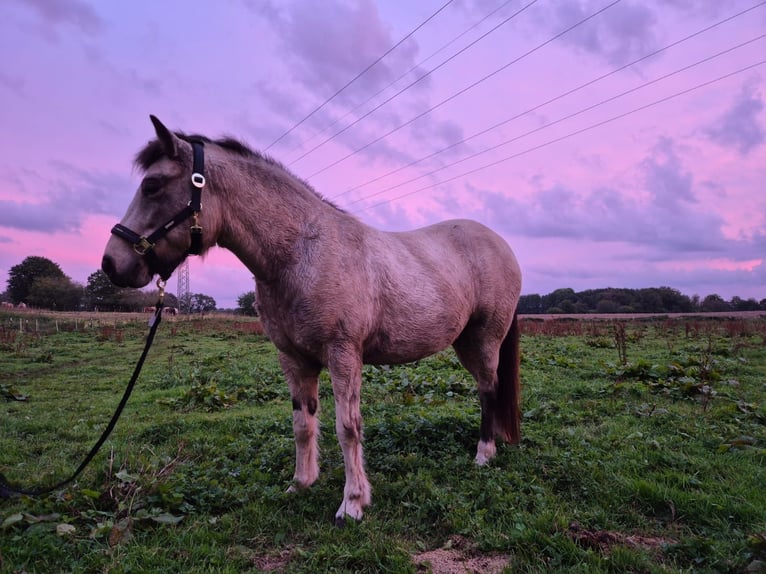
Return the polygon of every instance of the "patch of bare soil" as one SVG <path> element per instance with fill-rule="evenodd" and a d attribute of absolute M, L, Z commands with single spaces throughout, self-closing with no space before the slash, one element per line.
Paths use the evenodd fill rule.
<path fill-rule="evenodd" d="M 661 551 L 663 547 L 678 543 L 678 541 L 670 538 L 645 536 L 637 534 L 626 534 L 614 531 L 600 530 L 590 530 L 582 528 L 578 523 L 572 522 L 569 527 L 567 534 L 579 545 L 585 548 L 597 550 L 603 553 L 607 553 L 615 546 L 619 546 L 642 549 L 648 551 Z"/>
<path fill-rule="evenodd" d="M 255 567 L 262 571 L 269 572 L 284 572 L 290 560 L 291 554 L 291 549 L 284 549 L 279 554 L 273 555 L 262 555 L 253 557 L 252 561 Z"/>
<path fill-rule="evenodd" d="M 500 574 L 509 564 L 509 557 L 501 554 L 480 554 L 473 545 L 463 537 L 453 535 L 442 548 L 419 553 L 412 556 L 413 561 L 417 568 L 418 572 L 437 574 Z"/>

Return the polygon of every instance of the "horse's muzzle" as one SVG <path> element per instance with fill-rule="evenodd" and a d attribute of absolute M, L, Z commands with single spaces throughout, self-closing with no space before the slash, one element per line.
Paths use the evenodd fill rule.
<path fill-rule="evenodd" d="M 125 269 L 119 269 L 118 264 L 113 256 L 105 253 L 102 258 L 101 269 L 107 275 L 111 282 L 119 287 L 141 288 L 150 282 L 153 274 L 140 259 L 134 261 Z"/>

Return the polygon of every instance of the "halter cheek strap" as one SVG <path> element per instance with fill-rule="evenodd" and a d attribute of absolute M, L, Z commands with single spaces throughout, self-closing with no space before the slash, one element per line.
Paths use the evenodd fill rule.
<path fill-rule="evenodd" d="M 205 185 L 204 168 L 204 142 L 195 140 L 191 143 L 193 150 L 193 167 L 190 180 L 191 184 L 191 198 L 187 206 L 148 236 L 142 236 L 121 224 L 117 224 L 112 228 L 111 233 L 132 244 L 134 251 L 142 256 L 153 255 L 152 251 L 158 241 L 174 228 L 191 217 L 193 221 L 190 229 L 191 239 L 189 254 L 198 255 L 202 252 L 202 226 L 198 223 L 201 210 L 201 198 L 202 190 Z"/>

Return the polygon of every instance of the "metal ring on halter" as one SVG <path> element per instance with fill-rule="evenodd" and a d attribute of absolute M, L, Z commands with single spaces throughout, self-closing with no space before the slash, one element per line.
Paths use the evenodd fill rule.
<path fill-rule="evenodd" d="M 204 175 L 194 172 L 191 176 L 191 181 L 194 186 L 200 189 L 204 187 L 206 181 Z"/>

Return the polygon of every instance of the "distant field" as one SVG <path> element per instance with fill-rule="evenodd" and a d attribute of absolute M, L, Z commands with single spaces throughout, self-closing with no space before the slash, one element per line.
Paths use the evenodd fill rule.
<path fill-rule="evenodd" d="M 308 491 L 288 496 L 294 458 L 289 395 L 274 352 L 256 319 L 233 316 L 171 317 L 162 325 L 134 395 L 111 439 L 74 486 L 46 497 L 0 500 L 0 572 L 461 572 L 697 572 L 760 572 L 766 565 L 766 318 L 761 316 L 619 317 L 527 316 L 522 321 L 523 442 L 517 447 L 499 446 L 497 458 L 485 469 L 472 464 L 480 420 L 475 385 L 450 351 L 405 367 L 365 368 L 362 394 L 367 465 L 375 501 L 362 522 L 339 530 L 331 525 L 343 488 L 342 457 L 334 435 L 334 407 L 326 375 L 319 390 L 323 425 L 321 479 Z M 0 314 L 0 472 L 20 483 L 50 482 L 74 469 L 111 416 L 144 342 L 148 314 L 57 314 L 29 312 Z"/>

